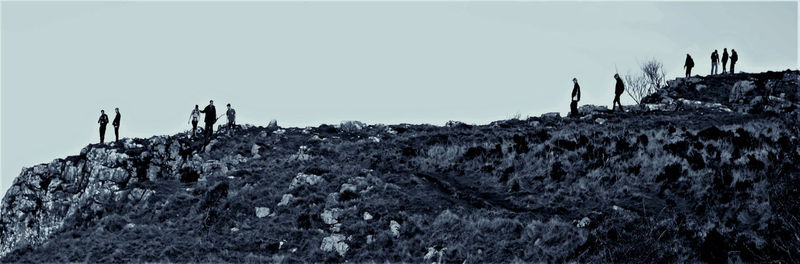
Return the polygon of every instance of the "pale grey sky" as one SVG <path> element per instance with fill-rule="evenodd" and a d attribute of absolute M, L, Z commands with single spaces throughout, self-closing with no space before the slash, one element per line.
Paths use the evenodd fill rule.
<path fill-rule="evenodd" d="M 622 73 L 636 70 L 637 63 L 653 57 L 663 61 L 669 79 L 681 75 L 686 52 L 692 54 L 697 64 L 694 73 L 707 74 L 711 66 L 708 58 L 714 49 L 735 48 L 741 57 L 736 70 L 750 72 L 797 69 L 797 2 L 406 2 L 292 2 L 14 2 L 2 1 L 2 66 L 1 73 L 2 119 L 0 195 L 4 193 L 22 168 L 78 153 L 87 143 L 99 141 L 96 121 L 102 108 L 113 118 L 113 107 L 122 109 L 122 137 L 147 137 L 158 134 L 173 134 L 188 129 L 187 118 L 193 105 L 205 106 L 210 98 L 219 106 L 232 102 L 240 123 L 263 125 L 275 118 L 281 126 L 310 126 L 356 119 L 368 123 L 443 123 L 451 119 L 480 124 L 511 117 L 518 112 L 522 117 L 556 111 L 566 114 L 573 76 L 580 80 L 583 96 L 581 104 L 611 104 L 615 64 Z M 111 126 L 105 137 L 114 138 Z M 633 103 L 627 96 L 623 103 Z"/>

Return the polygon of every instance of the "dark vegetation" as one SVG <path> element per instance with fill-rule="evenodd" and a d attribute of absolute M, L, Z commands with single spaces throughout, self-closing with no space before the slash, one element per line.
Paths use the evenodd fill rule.
<path fill-rule="evenodd" d="M 268 142 L 260 157 L 232 168 L 231 177 L 211 177 L 199 182 L 197 172 L 183 170 L 175 179 L 155 182 L 149 186 L 157 192 L 145 203 L 132 206 L 125 202 L 111 203 L 95 215 L 77 214 L 66 221 L 64 227 L 41 246 L 21 248 L 4 257 L 3 262 L 130 261 L 290 262 L 345 261 L 421 261 L 431 247 L 447 262 L 567 261 L 594 262 L 724 262 L 734 250 L 745 262 L 800 261 L 798 235 L 799 196 L 797 121 L 778 117 L 746 116 L 735 114 L 653 113 L 642 116 L 608 115 L 606 125 L 586 125 L 590 121 L 570 120 L 554 123 L 540 119 L 500 121 L 492 125 L 446 128 L 423 125 L 371 126 L 348 133 L 327 125 L 307 130 L 287 129 L 285 133 L 259 137 L 260 129 L 246 130 L 234 138 L 222 138 L 213 150 L 199 155 L 218 158 L 249 150 L 253 144 Z M 319 250 L 323 239 L 332 233 L 344 234 L 349 248 L 345 255 Z M 322 181 L 290 189 L 289 184 L 299 173 L 319 175 Z M 339 231 L 334 233 L 320 215 L 337 207 Z M 307 146 L 311 159 L 303 161 L 289 159 L 302 146 Z M 270 207 L 275 215 L 258 219 L 254 213 L 256 206 Z M 286 206 L 277 206 L 285 193 L 295 197 Z M 390 229 L 390 220 L 401 224 L 396 238 Z M 380 143 L 367 139 L 372 136 L 380 138 Z M 363 220 L 365 211 L 374 219 Z"/>
<path fill-rule="evenodd" d="M 444 127 L 428 125 L 326 125 L 303 129 L 252 128 L 240 130 L 234 137 L 219 135 L 215 144 L 202 153 L 199 145 L 188 140 L 181 152 L 184 159 L 196 155 L 205 160 L 237 160 L 225 174 L 205 175 L 189 168 L 153 181 L 143 176 L 140 181 L 122 187 L 153 189 L 155 193 L 142 202 L 108 200 L 100 211 L 84 208 L 64 221 L 64 225 L 40 246 L 26 246 L 10 252 L 0 262 L 419 262 L 487 263 L 508 262 L 675 263 L 698 262 L 723 263 L 728 261 L 800 263 L 800 161 L 799 120 L 792 115 L 748 114 L 696 110 L 692 111 L 625 113 L 594 113 L 592 119 L 537 118 L 507 120 L 481 126 L 454 123 Z M 346 248 L 343 253 L 321 248 L 338 234 Z M 270 215 L 258 218 L 256 206 L 270 208 Z"/>

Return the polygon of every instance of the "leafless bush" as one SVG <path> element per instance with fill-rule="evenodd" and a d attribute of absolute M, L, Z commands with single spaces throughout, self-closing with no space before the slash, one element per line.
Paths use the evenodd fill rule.
<path fill-rule="evenodd" d="M 663 70 L 663 66 L 661 62 L 655 59 L 652 59 L 641 64 L 640 67 L 641 72 L 637 74 L 629 74 L 625 76 L 626 84 L 626 91 L 631 98 L 638 104 L 640 104 L 643 98 L 657 91 L 665 86 L 665 74 Z"/>

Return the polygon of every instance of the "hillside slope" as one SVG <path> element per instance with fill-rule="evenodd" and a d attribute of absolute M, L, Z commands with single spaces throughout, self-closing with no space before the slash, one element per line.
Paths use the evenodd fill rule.
<path fill-rule="evenodd" d="M 0 205 L 0 262 L 132 261 L 253 262 L 366 262 L 487 262 L 534 261 L 557 262 L 722 262 L 730 260 L 800 262 L 800 157 L 799 122 L 800 74 L 793 72 L 744 74 L 671 81 L 669 87 L 645 100 L 648 104 L 625 113 L 613 113 L 587 105 L 582 118 L 562 118 L 549 114 L 524 120 L 509 120 L 478 126 L 452 122 L 443 127 L 428 125 L 364 125 L 356 122 L 305 128 L 247 127 L 230 134 L 224 128 L 208 146 L 183 134 L 86 146 L 80 154 L 22 170 Z"/>

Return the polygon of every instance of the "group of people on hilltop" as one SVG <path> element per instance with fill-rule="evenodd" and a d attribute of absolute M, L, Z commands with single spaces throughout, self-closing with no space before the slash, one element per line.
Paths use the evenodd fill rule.
<path fill-rule="evenodd" d="M 189 122 L 192 126 L 192 136 L 196 138 L 196 132 L 197 126 L 201 113 L 205 114 L 204 122 L 205 120 L 204 137 L 209 140 L 213 133 L 213 126 L 220 117 L 216 117 L 216 109 L 213 103 L 213 100 L 210 100 L 208 105 L 202 111 L 197 104 L 191 113 Z M 106 127 L 109 122 L 108 116 L 105 113 L 102 109 L 98 123 L 100 127 L 99 131 L 100 135 L 100 144 L 104 143 Z M 235 119 L 236 115 L 235 111 L 230 104 L 227 104 L 227 109 L 226 113 L 227 119 L 227 125 L 233 132 L 236 127 Z M 116 115 L 112 123 L 114 127 L 115 137 L 115 142 L 119 141 L 119 130 L 121 115 L 118 108 L 115 107 Z"/>
<path fill-rule="evenodd" d="M 204 137 L 209 140 L 213 133 L 213 126 L 221 116 L 217 117 L 213 100 L 210 100 L 208 105 L 202 111 L 197 104 L 191 112 L 189 122 L 192 126 L 192 136 L 196 138 L 196 131 L 201 113 L 205 114 L 204 121 Z M 625 89 L 625 85 L 619 75 L 615 73 L 614 78 L 616 80 L 615 89 L 615 96 L 612 102 L 612 112 L 618 107 L 620 111 L 624 111 L 623 107 L 620 101 L 620 97 L 623 93 Z M 577 78 L 573 78 L 574 85 L 571 96 L 570 112 L 569 116 L 579 116 L 578 103 L 580 101 L 581 93 Z M 734 69 L 735 65 L 738 60 L 738 55 L 733 48 L 730 55 L 725 47 L 722 58 L 722 74 L 726 73 L 726 65 L 730 58 L 730 73 L 734 73 Z M 108 122 L 108 117 L 102 109 L 101 115 L 98 121 L 100 125 L 100 143 L 104 143 L 105 133 Z M 236 128 L 235 119 L 236 111 L 227 103 L 226 117 L 228 121 L 227 126 L 232 130 Z M 112 123 L 114 127 L 115 137 L 116 142 L 119 138 L 119 130 L 121 115 L 118 108 L 115 108 L 116 115 Z M 716 49 L 711 55 L 712 66 L 711 71 L 711 75 L 716 75 L 718 70 L 719 56 L 718 52 Z M 686 77 L 691 76 L 691 70 L 695 65 L 691 55 L 687 54 L 684 66 L 686 70 Z"/>
<path fill-rule="evenodd" d="M 571 95 L 570 113 L 569 116 L 579 116 L 580 114 L 578 110 L 578 103 L 580 99 L 580 87 L 577 78 L 573 78 L 574 86 Z M 615 96 L 612 105 L 612 111 L 614 111 L 618 105 L 620 111 L 624 111 L 622 104 L 620 102 L 620 97 L 625 90 L 625 86 L 622 80 L 618 74 L 615 74 L 614 77 L 616 81 L 615 88 Z M 730 58 L 731 63 L 730 68 L 730 73 L 734 73 L 735 65 L 738 60 L 738 55 L 733 48 L 731 51 L 730 57 L 726 47 L 724 50 L 722 58 L 723 74 L 726 73 L 726 65 Z M 686 70 L 686 78 L 691 77 L 691 69 L 695 66 L 692 57 L 688 54 L 687 54 L 684 66 Z M 712 66 L 711 75 L 717 74 L 717 70 L 719 59 L 718 51 L 716 50 L 711 54 Z"/>
<path fill-rule="evenodd" d="M 730 57 L 726 47 L 724 49 L 722 59 L 722 73 L 725 74 L 726 73 L 727 63 L 730 58 L 730 73 L 735 73 L 735 65 L 738 60 L 738 55 L 734 48 L 733 50 L 732 48 Z M 714 75 L 718 74 L 718 65 L 720 61 L 718 50 L 714 50 L 711 55 L 711 71 L 710 75 Z M 695 66 L 692 57 L 688 54 L 687 54 L 684 66 L 686 70 L 686 78 L 691 77 L 691 69 Z"/>
<path fill-rule="evenodd" d="M 196 135 L 196 131 L 198 122 L 200 118 L 200 114 L 203 113 L 205 114 L 204 123 L 205 123 L 204 132 L 204 136 L 209 139 L 213 134 L 213 126 L 216 122 L 221 116 L 217 117 L 216 114 L 216 109 L 214 105 L 214 101 L 210 100 L 208 105 L 202 110 L 199 110 L 199 106 L 195 104 L 195 107 L 190 114 L 190 119 L 189 121 L 192 125 L 192 134 L 194 138 Z M 227 116 L 227 126 L 231 129 L 235 129 L 236 125 L 235 120 L 236 113 L 229 102 L 227 105 L 226 118 Z"/>

